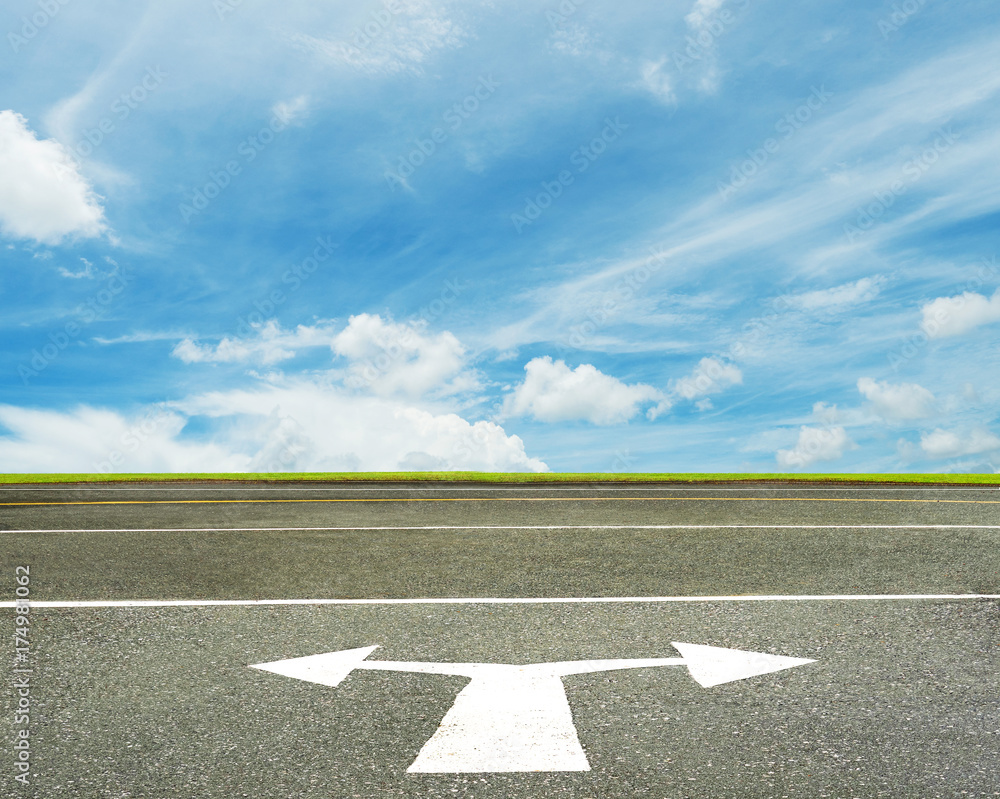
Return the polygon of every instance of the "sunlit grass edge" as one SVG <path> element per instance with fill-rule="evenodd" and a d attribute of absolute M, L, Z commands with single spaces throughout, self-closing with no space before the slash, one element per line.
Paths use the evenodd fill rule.
<path fill-rule="evenodd" d="M 826 474 L 762 473 L 502 473 L 448 471 L 444 472 L 356 472 L 230 473 L 96 474 L 76 473 L 0 474 L 0 484 L 125 483 L 202 481 L 235 482 L 339 482 L 352 483 L 397 482 L 525 483 L 637 483 L 806 482 L 944 484 L 1000 485 L 1000 474 L 984 474 L 832 473 Z"/>

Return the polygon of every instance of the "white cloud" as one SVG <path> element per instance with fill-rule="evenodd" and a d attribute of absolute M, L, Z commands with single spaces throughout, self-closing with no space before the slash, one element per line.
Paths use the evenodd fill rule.
<path fill-rule="evenodd" d="M 726 0 L 697 0 L 691 10 L 685 17 L 685 20 L 690 27 L 699 29 L 704 28 L 717 13 Z"/>
<path fill-rule="evenodd" d="M 420 323 L 397 323 L 383 319 L 378 315 L 360 314 L 350 317 L 347 327 L 333 338 L 332 348 L 335 353 L 351 361 L 347 384 L 354 388 L 366 388 L 381 396 L 396 394 L 414 397 L 431 392 L 449 394 L 476 389 L 478 382 L 473 372 L 465 370 L 466 349 L 450 331 L 430 335 Z"/>
<path fill-rule="evenodd" d="M 186 363 L 236 363 L 269 365 L 292 358 L 303 348 L 329 346 L 334 354 L 348 360 L 345 384 L 348 388 L 365 390 L 380 396 L 398 395 L 416 397 L 432 394 L 440 397 L 480 388 L 475 372 L 466 368 L 466 349 L 451 332 L 427 333 L 422 322 L 395 323 L 378 315 L 360 314 L 349 318 L 347 326 L 338 331 L 331 324 L 299 325 L 293 330 L 286 330 L 275 320 L 253 325 L 243 325 L 245 335 L 234 337 L 226 336 L 216 344 L 203 344 L 192 338 L 183 338 L 170 354 Z"/>
<path fill-rule="evenodd" d="M 10 432 L 0 436 L 0 469 L 10 472 L 111 472 L 166 472 L 241 471 L 247 469 L 247 457 L 229 451 L 213 442 L 201 443 L 176 440 L 186 421 L 180 414 L 157 407 L 137 416 L 128 417 L 113 411 L 84 406 L 68 412 L 0 406 L 0 424 Z"/>
<path fill-rule="evenodd" d="M 788 450 L 778 450 L 776 454 L 777 463 L 784 467 L 806 467 L 818 461 L 833 461 L 842 457 L 846 449 L 855 447 L 843 427 L 819 427 L 801 426 L 795 448 Z"/>
<path fill-rule="evenodd" d="M 219 423 L 219 436 L 224 436 L 230 448 L 244 452 L 254 470 L 390 470 L 424 468 L 493 471 L 546 471 L 545 463 L 526 455 L 521 438 L 507 435 L 499 425 L 484 421 L 471 423 L 453 413 L 432 412 L 398 399 L 352 395 L 327 385 L 299 380 L 252 390 L 213 392 L 176 403 L 176 407 L 186 415 L 206 417 Z"/>
<path fill-rule="evenodd" d="M 579 24 L 573 23 L 555 31 L 549 39 L 549 48 L 558 53 L 578 57 L 589 56 L 593 51 L 593 41 L 588 31 Z"/>
<path fill-rule="evenodd" d="M 650 410 L 651 417 L 669 406 L 663 394 L 652 386 L 641 384 L 627 384 L 601 372 L 588 363 L 571 370 L 563 360 L 554 361 L 546 356 L 532 359 L 525 366 L 526 377 L 505 399 L 504 414 L 511 416 L 530 415 L 542 422 L 585 420 L 598 425 L 608 425 L 624 423 L 636 415 L 643 403 L 658 402 L 658 406 Z"/>
<path fill-rule="evenodd" d="M 391 3 L 364 18 L 360 26 L 344 38 L 325 38 L 299 33 L 291 36 L 292 45 L 331 63 L 350 67 L 364 73 L 374 75 L 407 72 L 418 74 L 422 72 L 424 63 L 431 55 L 440 50 L 462 46 L 467 38 L 465 31 L 428 0 L 410 0 L 405 3 Z"/>
<path fill-rule="evenodd" d="M 247 337 L 224 337 L 217 345 L 201 344 L 191 338 L 185 338 L 174 347 L 170 354 L 186 363 L 252 363 L 268 365 L 294 357 L 299 349 L 307 347 L 329 346 L 335 337 L 333 329 L 325 325 L 309 326 L 300 325 L 293 331 L 284 331 L 274 319 L 264 323 L 247 326 Z"/>
<path fill-rule="evenodd" d="M 6 236 L 29 239 L 53 245 L 69 235 L 97 237 L 105 230 L 104 212 L 98 197 L 82 176 L 72 155 L 57 140 L 38 140 L 24 117 L 11 110 L 0 111 L 0 230 Z"/>
<path fill-rule="evenodd" d="M 920 445 L 925 454 L 933 458 L 945 459 L 1000 451 L 1000 438 L 985 428 L 978 429 L 962 434 L 937 428 L 933 432 L 922 434 Z"/>
<path fill-rule="evenodd" d="M 938 298 L 924 305 L 921 309 L 923 318 L 921 327 L 930 338 L 939 338 L 960 335 L 980 326 L 1000 322 L 1000 288 L 989 298 L 974 292 L 965 292 L 958 296 Z"/>
<path fill-rule="evenodd" d="M 879 294 L 882 281 L 881 277 L 866 277 L 854 282 L 821 290 L 783 297 L 786 304 L 792 307 L 807 311 L 835 307 L 851 306 L 871 301 Z"/>
<path fill-rule="evenodd" d="M 749 270 L 735 266 L 744 252 L 774 249 L 795 266 L 794 273 L 832 273 L 832 268 L 852 268 L 875 247 L 926 229 L 928 224 L 945 225 L 996 211 L 998 204 L 997 184 L 1000 170 L 992 128 L 969 124 L 947 154 L 948 166 L 934 168 L 909 190 L 914 213 L 887 215 L 858 238 L 849 242 L 844 225 L 855 222 L 860 208 L 900 177 L 900 170 L 917 143 L 929 144 L 937 135 L 932 129 L 948 120 L 992 118 L 1000 85 L 1000 44 L 995 37 L 986 42 L 974 42 L 926 60 L 915 67 L 863 89 L 844 104 L 842 95 L 822 108 L 808 124 L 808 136 L 794 136 L 781 145 L 781 168 L 761 169 L 749 184 L 727 199 L 715 188 L 685 204 L 686 211 L 671 216 L 659 231 L 642 239 L 642 250 L 649 241 L 672 267 L 670 278 L 678 286 L 686 274 L 714 275 L 716 284 L 746 277 Z M 525 322 L 509 324 L 510 337 L 502 346 L 518 345 L 543 340 L 529 324 L 561 319 L 566 303 L 556 282 L 540 298 L 545 302 L 526 307 Z M 612 283 L 637 265 L 634 254 L 619 260 L 596 259 L 574 264 L 565 283 L 572 288 L 583 279 L 595 284 L 604 279 Z M 835 185 L 822 167 L 838 163 L 850 164 L 848 181 Z M 698 71 L 692 67 L 674 76 L 678 80 Z M 720 182 L 728 178 L 720 170 Z"/>
<path fill-rule="evenodd" d="M 927 389 L 917 384 L 907 383 L 893 384 L 883 381 L 877 381 L 871 378 L 863 377 L 857 381 L 858 391 L 871 402 L 874 410 L 881 418 L 888 420 L 906 420 L 926 418 L 932 414 L 935 401 L 934 395 Z"/>
<path fill-rule="evenodd" d="M 663 69 L 666 59 L 658 61 L 644 61 L 640 68 L 641 82 L 642 86 L 662 102 L 669 104 L 676 100 L 672 77 Z"/>
<path fill-rule="evenodd" d="M 92 262 L 85 258 L 80 258 L 84 268 L 77 271 L 73 271 L 61 266 L 58 269 L 59 275 L 73 279 L 93 278 L 95 275 Z"/>
<path fill-rule="evenodd" d="M 688 65 L 697 60 L 699 68 L 698 88 L 704 93 L 713 93 L 717 90 L 720 76 L 717 64 L 716 47 L 717 38 L 724 32 L 725 26 L 722 21 L 720 11 L 726 0 L 697 0 L 691 10 L 684 18 L 693 35 L 687 37 L 688 46 L 684 50 Z M 691 57 L 692 49 L 695 55 Z M 731 21 L 731 17 L 726 18 Z"/>
<path fill-rule="evenodd" d="M 64 472 L 349 471 L 386 471 L 420 469 L 492 471 L 548 471 L 545 463 L 526 454 L 522 440 L 489 421 L 470 422 L 452 413 L 435 413 L 394 400 L 350 395 L 326 385 L 301 381 L 240 391 L 215 392 L 152 408 L 136 417 L 86 406 L 67 412 L 0 406 L 0 424 L 8 430 L 0 436 L 0 472 L 51 472 L 55 463 Z M 181 433 L 190 420 L 196 420 L 201 431 L 197 436 Z"/>
<path fill-rule="evenodd" d="M 671 387 L 673 393 L 686 400 L 694 400 L 711 394 L 718 393 L 733 385 L 742 384 L 742 371 L 733 364 L 724 362 L 714 357 L 706 357 L 701 360 L 691 374 L 675 381 Z"/>
<path fill-rule="evenodd" d="M 271 109 L 271 113 L 286 124 L 293 124 L 308 114 L 309 106 L 309 98 L 303 95 L 288 101 L 281 101 L 275 104 Z"/>

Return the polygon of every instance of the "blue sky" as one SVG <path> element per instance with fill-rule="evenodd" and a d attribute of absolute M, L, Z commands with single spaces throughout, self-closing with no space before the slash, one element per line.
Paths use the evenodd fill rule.
<path fill-rule="evenodd" d="M 15 0 L 0 13 L 0 225 L 3 393 L 0 397 L 0 471 L 255 471 L 409 469 L 600 471 L 886 471 L 993 472 L 1000 470 L 1000 268 L 996 259 L 1000 200 L 1000 10 L 989 0 L 782 3 L 763 0 L 685 0 L 681 2 L 311 2 Z"/>

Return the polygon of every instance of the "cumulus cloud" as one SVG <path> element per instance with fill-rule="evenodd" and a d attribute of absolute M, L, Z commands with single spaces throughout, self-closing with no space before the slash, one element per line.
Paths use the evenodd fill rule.
<path fill-rule="evenodd" d="M 706 357 L 701 360 L 691 374 L 675 381 L 671 387 L 674 394 L 686 400 L 696 400 L 711 394 L 718 393 L 734 385 L 742 383 L 742 372 L 738 367 L 714 357 Z"/>
<path fill-rule="evenodd" d="M 392 470 L 424 468 L 494 471 L 546 471 L 545 463 L 527 456 L 521 438 L 507 435 L 499 425 L 484 421 L 472 423 L 453 413 L 442 413 L 412 406 L 404 399 L 356 396 L 330 386 L 304 381 L 292 381 L 251 390 L 211 392 L 175 404 L 185 415 L 206 417 L 221 423 L 219 435 L 228 435 L 231 447 L 257 457 L 252 462 L 257 470 L 275 470 L 275 460 L 283 470 Z M 259 454 L 263 447 L 275 453 L 266 464 Z"/>
<path fill-rule="evenodd" d="M 247 458 L 213 442 L 194 442 L 177 440 L 186 420 L 181 414 L 160 407 L 150 408 L 140 415 L 129 416 L 109 410 L 83 406 L 67 412 L 0 406 L 0 425 L 8 431 L 0 436 L 0 469 L 7 472 L 50 472 L 54 470 L 66 472 L 165 472 L 242 471 L 246 469 Z"/>
<path fill-rule="evenodd" d="M 143 472 L 388 471 L 417 469 L 536 472 L 548 470 L 543 461 L 527 456 L 522 440 L 491 421 L 470 422 L 453 413 L 434 412 L 391 399 L 361 397 L 321 384 L 302 381 L 238 391 L 213 392 L 150 409 L 137 416 L 84 406 L 68 412 L 0 406 L 0 424 L 7 432 L 0 434 L 0 472 L 51 472 L 54 463 L 67 472 Z M 194 421 L 199 432 L 185 434 L 185 426 Z"/>
<path fill-rule="evenodd" d="M 333 354 L 347 361 L 344 384 L 349 388 L 386 396 L 399 395 L 413 398 L 428 395 L 440 397 L 479 389 L 477 374 L 466 366 L 466 348 L 451 332 L 428 333 L 424 321 L 398 323 L 375 314 L 361 314 L 351 317 L 344 328 L 337 330 L 332 324 L 300 325 L 293 330 L 284 329 L 276 320 L 250 325 L 242 322 L 239 336 L 226 336 L 216 343 L 204 343 L 190 337 L 182 339 L 170 354 L 186 363 L 240 363 L 250 365 L 270 365 L 293 358 L 303 349 L 313 347 L 330 347 Z"/>
<path fill-rule="evenodd" d="M 845 450 L 856 446 L 851 440 L 843 427 L 821 427 L 801 426 L 796 446 L 792 449 L 776 451 L 777 462 L 784 467 L 805 467 L 819 461 L 834 461 L 842 457 Z"/>
<path fill-rule="evenodd" d="M 351 361 L 347 383 L 350 387 L 368 389 L 381 396 L 397 394 L 414 397 L 429 393 L 452 394 L 477 388 L 478 382 L 473 372 L 465 370 L 466 348 L 452 333 L 445 331 L 435 334 L 428 333 L 421 322 L 398 323 L 382 319 L 379 315 L 359 314 L 350 318 L 347 326 L 332 341 L 333 352 Z"/>
<path fill-rule="evenodd" d="M 821 290 L 786 296 L 781 299 L 790 307 L 808 311 L 823 309 L 852 306 L 872 301 L 879 293 L 884 279 L 878 277 L 866 277 L 854 282 Z"/>
<path fill-rule="evenodd" d="M 893 384 L 864 377 L 857 381 L 858 390 L 872 405 L 874 411 L 885 420 L 908 420 L 926 418 L 932 414 L 935 401 L 934 395 L 927 389 L 917 384 L 905 383 Z"/>
<path fill-rule="evenodd" d="M 946 459 L 986 453 L 1000 451 L 1000 438 L 985 428 L 980 428 L 969 432 L 961 433 L 943 430 L 939 428 L 929 433 L 924 433 L 921 437 L 920 447 L 926 455 L 933 458 Z"/>
<path fill-rule="evenodd" d="M 269 365 L 294 357 L 299 349 L 320 346 L 329 346 L 336 336 L 332 328 L 323 324 L 312 326 L 299 325 L 294 331 L 284 330 L 274 319 L 263 323 L 246 326 L 247 337 L 224 337 L 215 345 L 200 343 L 192 338 L 184 338 L 172 350 L 171 355 L 187 363 L 240 363 Z"/>
<path fill-rule="evenodd" d="M 98 237 L 105 229 L 104 211 L 98 197 L 80 173 L 77 164 L 67 149 L 55 140 L 38 140 L 25 118 L 11 110 L 2 110 L 0 114 L 0 232 L 9 237 L 34 240 L 41 243 L 54 244 L 71 235 Z"/>
<path fill-rule="evenodd" d="M 960 335 L 984 325 L 1000 322 L 1000 288 L 990 298 L 974 292 L 965 292 L 958 296 L 938 298 L 922 306 L 922 330 L 931 338 L 940 338 Z"/>
<path fill-rule="evenodd" d="M 599 425 L 622 424 L 637 415 L 641 405 L 652 402 L 659 404 L 648 412 L 653 416 L 665 407 L 666 399 L 662 393 L 651 386 L 639 383 L 630 385 L 603 373 L 588 363 L 571 370 L 563 360 L 554 361 L 546 356 L 533 359 L 525 365 L 526 378 L 505 399 L 504 414 L 510 416 L 531 416 L 543 422 L 583 420 Z"/>

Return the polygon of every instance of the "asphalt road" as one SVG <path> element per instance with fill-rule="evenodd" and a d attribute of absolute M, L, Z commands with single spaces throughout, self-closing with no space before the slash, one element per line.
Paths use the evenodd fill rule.
<path fill-rule="evenodd" d="M 18 666 L 30 668 L 30 725 L 13 725 L 16 691 L 6 691 L 5 738 L 30 726 L 30 785 L 14 782 L 16 751 L 0 769 L 4 797 L 147 799 L 430 796 L 511 797 L 915 797 L 1000 797 L 1000 492 L 995 488 L 693 487 L 451 487 L 171 486 L 0 489 L 0 616 L 12 624 L 16 566 L 30 566 L 29 652 Z M 618 659 L 679 659 L 672 641 L 814 661 L 703 688 L 692 664 L 573 673 L 561 682 L 588 770 L 408 772 L 428 742 L 444 731 L 467 676 L 375 670 L 370 663 L 527 664 Z M 374 646 L 379 647 L 335 686 L 248 667 L 253 665 Z"/>

